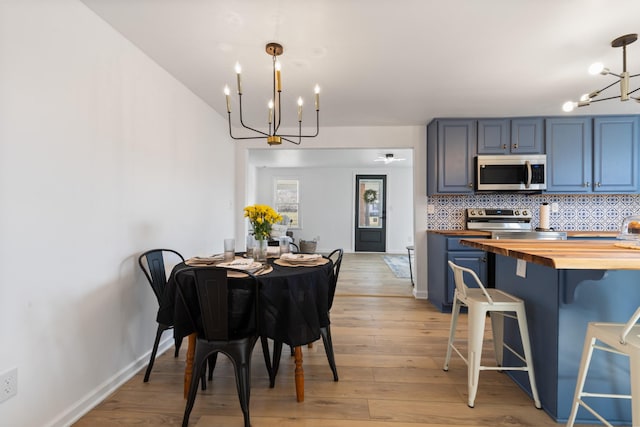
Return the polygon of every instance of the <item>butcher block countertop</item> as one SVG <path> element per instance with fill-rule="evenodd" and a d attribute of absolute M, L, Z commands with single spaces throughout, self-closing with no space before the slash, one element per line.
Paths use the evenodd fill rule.
<path fill-rule="evenodd" d="M 526 240 L 506 239 L 502 240 L 482 239 L 461 239 L 461 244 L 485 251 L 514 258 L 557 269 L 608 270 L 614 269 L 633 270 L 640 270 L 640 249 L 631 249 L 615 246 L 626 242 L 618 240 Z"/>

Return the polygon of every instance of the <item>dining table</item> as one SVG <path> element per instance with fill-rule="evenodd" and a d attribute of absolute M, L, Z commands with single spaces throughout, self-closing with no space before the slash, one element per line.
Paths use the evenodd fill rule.
<path fill-rule="evenodd" d="M 294 349 L 296 398 L 298 402 L 304 401 L 304 372 L 302 364 L 302 346 L 310 344 L 320 339 L 320 329 L 329 325 L 328 305 L 329 289 L 334 278 L 333 263 L 329 258 L 320 256 L 313 262 L 298 263 L 277 257 L 270 258 L 263 264 L 265 268 L 255 273 L 259 289 L 258 327 L 260 336 L 268 338 L 288 345 Z M 196 333 L 188 317 L 188 309 L 183 301 L 177 296 L 175 275 L 183 269 L 195 266 L 214 266 L 219 264 L 202 263 L 199 258 L 190 258 L 174 267 L 169 277 L 157 316 L 157 321 L 173 327 L 175 338 L 188 337 L 188 347 L 185 368 L 184 391 L 186 398 L 192 375 L 196 341 Z M 246 258 L 246 254 L 238 253 L 236 259 Z"/>

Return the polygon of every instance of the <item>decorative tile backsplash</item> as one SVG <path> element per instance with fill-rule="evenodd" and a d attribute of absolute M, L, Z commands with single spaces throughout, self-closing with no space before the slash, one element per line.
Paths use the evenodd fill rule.
<path fill-rule="evenodd" d="M 602 195 L 553 195 L 549 194 L 529 195 L 514 193 L 503 193 L 499 194 L 483 194 L 452 196 L 430 196 L 427 203 L 434 206 L 434 214 L 428 214 L 428 230 L 465 229 L 465 208 L 520 208 L 529 210 L 532 215 L 532 228 L 538 227 L 540 206 L 544 202 L 551 203 L 558 203 L 558 212 L 550 212 L 550 226 L 556 230 L 571 231 L 618 231 L 623 219 L 627 216 L 640 214 L 640 194 Z"/>

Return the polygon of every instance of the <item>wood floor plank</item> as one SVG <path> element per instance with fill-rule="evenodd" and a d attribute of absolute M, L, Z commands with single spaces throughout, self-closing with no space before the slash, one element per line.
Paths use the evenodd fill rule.
<path fill-rule="evenodd" d="M 331 317 L 334 348 L 340 381 L 334 383 L 321 340 L 309 348 L 303 347 L 305 378 L 305 401 L 299 404 L 295 398 L 294 365 L 287 346 L 283 348 L 280 370 L 274 388 L 270 388 L 260 345 L 256 346 L 252 359 L 251 419 L 253 427 L 486 427 L 490 426 L 531 427 L 559 426 L 543 411 L 535 408 L 531 399 L 506 374 L 493 371 L 481 371 L 475 409 L 467 406 L 467 372 L 465 363 L 454 354 L 447 373 L 442 370 L 448 337 L 450 314 L 440 313 L 427 301 L 413 299 L 410 279 L 397 279 L 383 261 L 381 254 L 345 254 Z M 178 358 L 173 358 L 173 349 L 157 357 L 149 383 L 142 383 L 143 370 L 78 421 L 75 427 L 118 427 L 135 425 L 156 426 L 181 426 L 185 402 L 181 393 L 186 348 L 182 348 Z M 213 380 L 207 384 L 207 390 L 198 392 L 189 425 L 200 427 L 239 427 L 243 425 L 231 361 L 219 355 Z M 492 356 L 491 333 L 487 331 L 483 355 L 490 363 Z M 462 340 L 467 335 L 466 315 L 462 314 L 457 331 Z M 149 328 L 156 328 L 151 318 Z"/>

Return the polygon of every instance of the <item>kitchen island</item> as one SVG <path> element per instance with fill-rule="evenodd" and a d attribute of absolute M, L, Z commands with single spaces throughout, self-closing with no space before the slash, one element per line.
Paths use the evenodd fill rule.
<path fill-rule="evenodd" d="M 461 244 L 495 254 L 495 287 L 522 298 L 525 302 L 537 384 L 543 409 L 558 422 L 565 422 L 569 416 L 588 321 L 626 322 L 640 304 L 640 250 L 620 247 L 618 240 L 571 240 L 561 241 L 462 239 Z M 597 351 L 594 355 L 585 390 L 602 393 L 630 393 L 628 359 L 621 356 L 604 355 Z M 598 399 L 593 401 L 593 406 L 615 424 L 629 425 L 631 421 L 630 403 L 626 400 Z M 520 350 L 517 328 L 507 323 L 505 327 L 505 342 Z M 530 393 L 527 375 L 520 372 L 507 373 L 526 391 Z M 578 423 L 593 423 L 597 420 L 583 409 L 578 412 Z M 505 364 L 516 363 L 509 352 L 504 352 Z"/>

